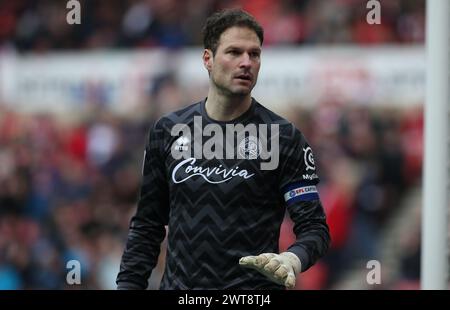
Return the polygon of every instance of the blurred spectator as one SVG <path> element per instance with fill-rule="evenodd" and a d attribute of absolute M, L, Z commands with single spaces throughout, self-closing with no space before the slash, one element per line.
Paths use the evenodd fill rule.
<path fill-rule="evenodd" d="M 51 50 L 71 49 L 160 47 L 176 48 L 188 45 L 201 45 L 200 28 L 203 20 L 215 10 L 232 7 L 241 7 L 255 16 L 265 28 L 265 44 L 313 44 L 336 43 L 374 44 L 397 43 L 424 43 L 425 0 L 394 0 L 381 2 L 381 25 L 369 25 L 366 21 L 367 12 L 366 1 L 348 0 L 303 0 L 299 1 L 287 0 L 280 1 L 266 0 L 188 0 L 184 1 L 166 0 L 81 0 L 81 25 L 69 25 L 66 21 L 66 2 L 54 0 L 38 1 L 21 0 L 0 2 L 0 47 L 13 47 L 20 51 L 28 51 L 43 52 Z"/>

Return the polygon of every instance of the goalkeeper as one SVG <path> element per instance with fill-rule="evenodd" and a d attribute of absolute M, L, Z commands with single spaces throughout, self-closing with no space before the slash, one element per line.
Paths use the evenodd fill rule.
<path fill-rule="evenodd" d="M 157 262 L 161 243 L 167 234 L 168 243 L 164 273 L 160 289 L 282 289 L 294 287 L 297 277 L 326 253 L 330 242 L 329 230 L 316 186 L 319 181 L 317 174 L 312 150 L 302 133 L 289 122 L 266 108 L 250 95 L 256 83 L 261 63 L 261 49 L 263 41 L 263 30 L 251 15 L 241 10 L 228 10 L 213 14 L 206 22 L 204 29 L 203 64 L 209 75 L 209 90 L 206 98 L 183 109 L 161 117 L 153 126 L 145 150 L 142 185 L 136 213 L 131 220 L 128 237 L 116 282 L 119 289 L 146 289 L 150 275 Z M 285 252 L 278 254 L 280 229 L 286 210 L 294 223 L 295 242 Z M 234 128 L 237 134 L 228 135 L 229 128 Z"/>

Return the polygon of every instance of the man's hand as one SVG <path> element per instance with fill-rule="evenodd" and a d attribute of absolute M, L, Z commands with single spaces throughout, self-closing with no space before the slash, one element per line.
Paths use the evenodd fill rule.
<path fill-rule="evenodd" d="M 284 285 L 288 288 L 294 288 L 296 281 L 296 276 L 301 270 L 301 263 L 298 257 L 294 254 L 290 252 L 284 252 L 280 254 L 270 253 L 264 253 L 257 256 L 247 256 L 243 257 L 239 260 L 239 264 L 243 266 L 255 269 L 263 274 L 271 280 L 279 284 Z"/>

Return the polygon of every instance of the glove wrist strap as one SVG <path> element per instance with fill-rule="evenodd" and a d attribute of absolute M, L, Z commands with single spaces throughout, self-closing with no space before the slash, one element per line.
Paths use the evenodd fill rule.
<path fill-rule="evenodd" d="M 300 273 L 301 269 L 301 262 L 299 258 L 294 253 L 290 252 L 282 252 L 284 253 L 280 253 L 280 255 L 287 259 L 290 263 L 294 270 L 295 274 L 296 274 Z"/>

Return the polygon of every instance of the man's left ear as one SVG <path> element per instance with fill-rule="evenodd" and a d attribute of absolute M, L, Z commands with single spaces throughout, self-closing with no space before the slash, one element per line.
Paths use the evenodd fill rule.
<path fill-rule="evenodd" d="M 208 49 L 204 49 L 203 57 L 203 61 L 205 68 L 209 71 L 207 72 L 211 71 L 212 67 L 213 59 L 212 51 Z"/>

